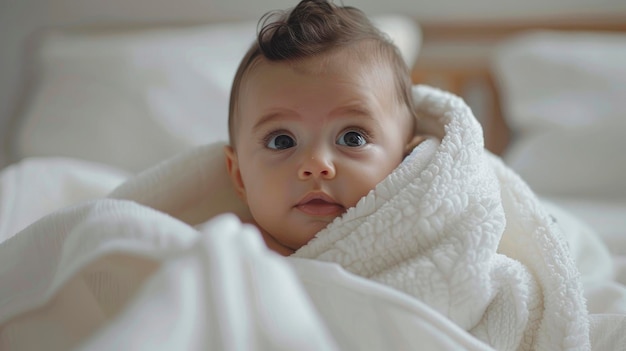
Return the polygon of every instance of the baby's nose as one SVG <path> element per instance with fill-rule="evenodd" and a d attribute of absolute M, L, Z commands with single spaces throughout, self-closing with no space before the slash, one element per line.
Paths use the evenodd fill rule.
<path fill-rule="evenodd" d="M 336 173 L 334 165 L 329 156 L 317 154 L 317 155 L 307 157 L 302 163 L 299 169 L 298 174 L 300 179 L 304 180 L 317 177 L 325 179 L 331 179 L 335 177 Z"/>

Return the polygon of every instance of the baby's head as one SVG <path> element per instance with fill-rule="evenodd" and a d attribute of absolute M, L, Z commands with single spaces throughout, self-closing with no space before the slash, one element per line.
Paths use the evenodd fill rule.
<path fill-rule="evenodd" d="M 284 254 L 289 254 L 304 245 L 318 232 L 356 203 L 396 168 L 417 141 L 409 70 L 395 46 L 375 28 L 361 11 L 350 7 L 339 7 L 327 1 L 304 0 L 290 11 L 266 15 L 262 20 L 258 38 L 244 57 L 236 74 L 231 93 L 229 117 L 230 146 L 226 147 L 228 169 L 238 195 L 248 206 L 269 247 Z"/>

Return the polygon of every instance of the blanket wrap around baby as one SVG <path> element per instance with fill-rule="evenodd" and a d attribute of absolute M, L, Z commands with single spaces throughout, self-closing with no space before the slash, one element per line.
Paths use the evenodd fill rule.
<path fill-rule="evenodd" d="M 406 317 L 421 301 L 475 337 L 468 341 L 456 332 L 465 349 L 486 349 L 486 344 L 498 350 L 589 350 L 589 324 L 579 276 L 559 228 L 526 184 L 497 158 L 484 150 L 482 131 L 471 111 L 459 97 L 427 86 L 415 86 L 414 95 L 420 126 L 435 137 L 423 142 L 378 186 L 287 260 L 265 249 L 256 230 L 232 216 L 210 219 L 223 212 L 233 212 L 245 221 L 250 215 L 235 195 L 225 169 L 221 145 L 202 147 L 158 165 L 126 181 L 105 199 L 96 200 L 46 216 L 0 245 L 0 348 L 11 350 L 39 349 L 38 345 L 51 350 L 78 347 L 90 350 L 132 349 L 138 345 L 151 350 L 262 349 L 336 350 L 338 344 L 355 349 L 376 349 L 374 329 L 344 331 L 355 323 L 381 329 L 380 347 L 426 341 L 438 317 L 422 325 L 422 334 L 400 326 L 412 319 Z M 312 280 L 343 275 L 316 272 L 309 264 L 340 266 L 369 288 L 333 306 L 321 302 L 315 311 Z M 386 327 L 376 317 L 350 321 L 349 313 L 337 313 L 334 320 L 327 316 L 375 290 L 373 304 L 391 296 L 396 313 L 405 316 Z M 316 291 L 336 291 L 327 282 Z M 365 311 L 371 303 L 367 301 L 355 311 Z M 292 273 L 285 262 L 292 262 L 296 275 Z M 310 288 L 305 294 L 300 283 Z M 376 286 L 390 290 L 383 294 Z M 306 270 L 319 273 L 305 276 Z"/>
<path fill-rule="evenodd" d="M 589 348 L 587 314 L 577 270 L 569 254 L 567 246 L 553 217 L 544 211 L 537 198 L 524 182 L 498 159 L 484 150 L 482 131 L 468 106 L 459 98 L 451 94 L 424 86 L 416 86 L 413 92 L 418 115 L 433 133 L 438 134 L 437 126 L 444 128 L 443 138 L 429 162 L 419 159 L 419 147 L 387 178 L 342 217 L 337 219 L 306 245 L 296 252 L 294 256 L 338 263 L 348 271 L 393 287 L 426 302 L 460 326 L 498 350 L 569 350 Z"/>

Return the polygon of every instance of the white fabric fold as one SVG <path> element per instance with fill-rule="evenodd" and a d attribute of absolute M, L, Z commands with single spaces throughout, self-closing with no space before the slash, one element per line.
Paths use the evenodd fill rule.
<path fill-rule="evenodd" d="M 0 348 L 4 350 L 134 350 L 139 349 L 162 350 L 338 350 L 294 273 L 284 259 L 266 249 L 255 228 L 244 225 L 233 215 L 219 216 L 203 226 L 200 231 L 164 213 L 124 200 L 104 199 L 83 204 L 57 212 L 41 219 L 0 246 Z"/>

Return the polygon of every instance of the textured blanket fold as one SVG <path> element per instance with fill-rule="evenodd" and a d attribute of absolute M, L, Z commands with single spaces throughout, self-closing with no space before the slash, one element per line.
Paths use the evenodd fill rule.
<path fill-rule="evenodd" d="M 457 96 L 420 85 L 413 90 L 418 112 L 429 126 L 444 126 L 445 133 L 431 161 L 424 165 L 412 161 L 421 150 L 417 148 L 395 171 L 342 217 L 332 223 L 305 246 L 296 252 L 294 256 L 338 263 L 351 272 L 391 286 L 426 302 L 460 326 L 498 350 L 535 349 L 589 349 L 587 314 L 577 270 L 570 257 L 561 232 L 528 187 L 498 160 L 483 149 L 482 132 L 470 109 Z"/>

